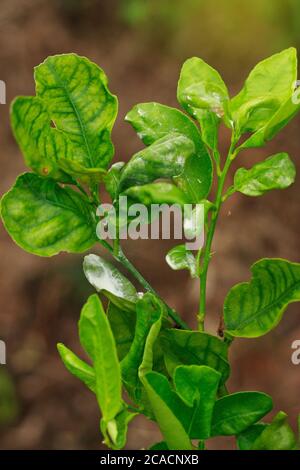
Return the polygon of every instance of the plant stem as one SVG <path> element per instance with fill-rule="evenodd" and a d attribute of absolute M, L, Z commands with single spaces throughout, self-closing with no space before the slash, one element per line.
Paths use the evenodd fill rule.
<path fill-rule="evenodd" d="M 128 259 L 125 255 L 119 246 L 119 253 L 116 257 L 114 254 L 115 259 L 122 263 L 122 264 L 138 281 L 145 289 L 153 294 L 162 300 L 155 290 Z M 172 318 L 175 323 L 183 329 L 189 329 L 188 325 L 186 324 L 176 312 L 175 310 L 170 307 L 163 301 L 168 311 L 168 315 Z"/>
<path fill-rule="evenodd" d="M 214 205 L 215 205 L 215 209 L 212 213 L 211 219 L 207 233 L 207 238 L 203 254 L 203 260 L 200 273 L 200 298 L 198 316 L 198 327 L 199 331 L 204 331 L 204 324 L 206 312 L 206 301 L 207 279 L 208 269 L 212 256 L 211 249 L 217 223 L 223 201 L 222 199 L 224 186 L 228 172 L 232 162 L 236 155 L 234 151 L 235 141 L 233 138 L 230 148 L 224 167 L 220 174 L 218 174 L 218 180 L 217 193 Z"/>
<path fill-rule="evenodd" d="M 188 330 L 190 329 L 188 325 L 184 322 L 174 309 L 173 309 L 164 302 L 155 290 L 142 275 L 129 260 L 126 256 L 122 250 L 121 246 L 119 245 L 118 253 L 116 253 L 113 247 L 108 243 L 104 240 L 100 240 L 100 242 L 111 254 L 115 259 L 119 262 L 131 273 L 144 289 L 153 294 L 161 300 L 165 305 L 167 309 L 169 315 L 173 320 L 181 329 Z"/>

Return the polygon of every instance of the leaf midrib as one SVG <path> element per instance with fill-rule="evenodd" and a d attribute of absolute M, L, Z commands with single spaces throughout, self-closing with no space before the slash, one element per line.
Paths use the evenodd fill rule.
<path fill-rule="evenodd" d="M 57 73 L 54 65 L 50 62 L 49 66 L 61 88 L 65 91 L 67 97 L 74 111 L 80 126 L 82 136 L 88 153 L 88 157 L 92 168 L 95 167 L 94 161 L 92 155 L 85 133 L 85 125 L 83 122 L 70 94 L 64 81 L 61 81 L 60 77 Z"/>

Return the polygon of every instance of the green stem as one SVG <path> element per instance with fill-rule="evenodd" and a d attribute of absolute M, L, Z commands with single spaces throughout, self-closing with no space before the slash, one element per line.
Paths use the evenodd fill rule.
<path fill-rule="evenodd" d="M 128 259 L 122 250 L 121 246 L 120 246 L 117 254 L 113 247 L 108 243 L 104 240 L 100 240 L 100 242 L 111 254 L 115 259 L 117 261 L 121 263 L 134 277 L 140 284 L 144 289 L 153 294 L 161 300 L 165 305 L 167 309 L 169 315 L 176 324 L 178 326 L 182 329 L 186 330 L 190 329 L 188 325 L 184 322 L 174 309 L 173 309 L 164 302 L 155 290 L 142 275 Z"/>
<path fill-rule="evenodd" d="M 234 151 L 235 142 L 233 138 L 226 162 L 222 171 L 218 176 L 218 182 L 217 193 L 214 205 L 215 209 L 212 213 L 210 224 L 207 233 L 207 237 L 205 247 L 203 253 L 203 258 L 200 275 L 200 298 L 198 316 L 198 327 L 199 331 L 203 331 L 206 312 L 206 301 L 207 281 L 208 269 L 212 256 L 211 252 L 214 235 L 223 200 L 222 199 L 224 186 L 229 169 L 234 158 L 235 158 L 236 153 Z"/>
<path fill-rule="evenodd" d="M 114 255 L 115 259 L 122 263 L 122 264 L 138 281 L 145 289 L 153 294 L 162 300 L 155 290 L 128 259 L 125 255 L 120 246 L 118 256 Z M 188 330 L 189 328 L 188 326 L 181 318 L 176 312 L 175 310 L 170 307 L 163 301 L 168 311 L 168 315 L 172 318 L 175 323 L 183 329 Z"/>

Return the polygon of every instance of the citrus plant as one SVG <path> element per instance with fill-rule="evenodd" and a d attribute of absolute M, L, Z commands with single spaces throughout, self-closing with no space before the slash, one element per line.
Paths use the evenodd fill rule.
<path fill-rule="evenodd" d="M 230 167 L 244 149 L 265 146 L 300 110 L 297 92 L 297 58 L 295 49 L 290 48 L 259 63 L 250 73 L 240 93 L 232 99 L 219 73 L 199 58 L 191 58 L 183 64 L 178 85 L 177 99 L 185 112 L 157 103 L 138 104 L 125 116 L 146 146 L 126 163 L 118 162 L 110 166 L 114 154 L 111 133 L 117 114 L 117 98 L 110 92 L 105 74 L 97 65 L 73 53 L 49 57 L 35 69 L 36 97 L 16 97 L 11 108 L 11 126 L 30 171 L 19 176 L 15 184 L 1 199 L 1 214 L 5 227 L 15 242 L 26 251 L 41 256 L 53 256 L 60 252 L 81 253 L 100 243 L 117 263 L 113 264 L 93 253 L 84 258 L 83 269 L 86 277 L 97 292 L 88 299 L 82 310 L 78 326 L 80 342 L 89 359 L 82 360 L 63 344 L 58 344 L 58 351 L 67 369 L 87 386 L 96 397 L 101 413 L 101 431 L 106 445 L 116 450 L 125 447 L 128 424 L 139 413 L 156 423 L 162 434 L 162 442 L 153 445 L 152 449 L 205 449 L 205 441 L 216 436 L 236 436 L 238 449 L 297 449 L 298 441 L 284 412 L 278 413 L 269 424 L 261 420 L 273 409 L 272 397 L 256 391 L 230 393 L 225 385 L 231 373 L 228 353 L 233 339 L 261 337 L 277 326 L 289 304 L 300 300 L 300 264 L 281 259 L 263 259 L 251 266 L 251 280 L 234 286 L 226 297 L 218 337 L 205 330 L 207 274 L 212 257 L 213 239 L 222 204 L 237 192 L 255 198 L 271 190 L 288 188 L 295 180 L 295 167 L 287 153 L 273 155 L 248 169 L 240 167 L 229 185 L 227 179 Z M 116 227 L 120 228 L 119 195 L 127 195 L 131 201 L 189 204 L 203 204 L 205 241 L 196 256 L 183 245 L 176 246 L 165 257 L 172 269 L 188 269 L 192 277 L 200 280 L 200 297 L 197 317 L 198 329 L 193 331 L 173 308 L 166 304 L 124 254 L 118 234 L 112 242 L 97 238 L 96 229 L 99 218 L 96 211 L 105 187 L 117 210 Z M 218 148 L 219 127 L 223 123 L 231 132 L 231 142 L 227 156 L 220 155 Z M 118 262 L 140 283 L 143 293 L 137 293 L 135 286 L 117 269 Z M 106 311 L 101 302 L 108 298 Z M 215 180 L 216 193 L 211 189 Z"/>

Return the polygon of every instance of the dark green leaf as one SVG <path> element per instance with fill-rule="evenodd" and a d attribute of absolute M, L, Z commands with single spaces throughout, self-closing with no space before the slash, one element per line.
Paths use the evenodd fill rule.
<path fill-rule="evenodd" d="M 124 194 L 131 198 L 132 201 L 140 203 L 148 206 L 151 204 L 178 204 L 182 206 L 190 201 L 183 191 L 172 183 L 162 182 L 157 183 L 150 183 L 145 185 L 139 186 L 134 186 L 126 190 Z"/>
<path fill-rule="evenodd" d="M 249 196 L 259 196 L 273 189 L 284 189 L 290 186 L 295 181 L 296 171 L 294 164 L 286 153 L 279 153 L 270 157 L 264 161 L 257 164 L 249 170 L 242 168 L 238 169 L 234 178 L 234 190 Z"/>
<path fill-rule="evenodd" d="M 188 408 L 186 406 L 179 397 L 172 389 L 166 377 L 156 372 L 148 372 L 143 377 L 143 382 L 157 422 L 166 443 L 170 450 L 192 450 L 192 445 L 189 438 L 182 421 L 186 421 L 189 417 L 186 412 Z"/>
<path fill-rule="evenodd" d="M 294 434 L 290 426 L 287 421 L 287 414 L 281 411 L 274 417 L 271 424 L 266 427 L 263 431 L 257 438 L 253 444 L 251 450 L 295 450 L 297 445 L 296 439 Z"/>
<path fill-rule="evenodd" d="M 150 146 L 135 154 L 123 170 L 120 182 L 120 191 L 124 191 L 130 187 L 147 184 L 159 179 L 164 178 L 171 179 L 176 177 L 176 182 L 186 194 L 190 202 L 197 202 L 205 198 L 210 190 L 212 182 L 212 167 L 210 159 L 207 159 L 207 153 L 205 149 L 200 154 L 192 140 L 184 135 L 177 133 L 172 133 L 156 141 Z"/>
<path fill-rule="evenodd" d="M 147 371 L 152 369 L 153 357 L 153 344 L 157 337 L 160 330 L 165 307 L 152 293 L 146 293 L 136 304 L 136 324 L 133 342 L 128 353 L 121 363 L 123 381 L 130 394 L 135 400 L 139 402 L 141 398 L 141 388 L 140 377 Z"/>
<path fill-rule="evenodd" d="M 257 64 L 248 77 L 242 90 L 232 101 L 231 106 L 233 119 L 237 128 L 239 134 L 246 132 L 255 132 L 264 127 L 274 116 L 281 107 L 292 95 L 294 91 L 297 78 L 297 54 L 295 48 L 290 48 L 272 56 Z"/>
<path fill-rule="evenodd" d="M 206 439 L 210 437 L 212 416 L 219 384 L 221 377 L 220 373 L 209 367 L 192 365 L 193 366 L 179 366 L 175 369 L 174 378 L 174 382 L 177 392 L 180 397 L 189 407 L 193 407 L 193 414 L 189 426 L 188 434 L 193 439 Z"/>
<path fill-rule="evenodd" d="M 136 105 L 127 115 L 125 120 L 129 122 L 137 132 L 144 144 L 148 146 L 160 139 L 174 133 L 178 133 L 184 135 L 194 142 L 195 146 L 201 153 L 204 149 L 200 134 L 196 126 L 190 118 L 176 108 L 172 108 L 155 102 L 145 103 Z"/>
<path fill-rule="evenodd" d="M 118 307 L 110 301 L 107 311 L 107 314 L 117 347 L 118 355 L 120 361 L 124 358 L 129 351 L 132 341 L 133 341 L 136 321 L 136 313 L 131 310 L 127 310 Z"/>
<path fill-rule="evenodd" d="M 300 300 L 300 265 L 296 263 L 290 263 L 289 261 L 278 259 L 263 259 L 254 264 L 251 269 L 252 273 L 252 278 L 250 282 L 242 283 L 237 285 L 231 289 L 225 301 L 224 308 L 224 318 L 227 332 L 232 336 L 245 337 L 258 337 L 264 335 L 276 326 L 280 321 L 285 310 L 289 303 L 295 302 Z"/>
<path fill-rule="evenodd" d="M 174 133 L 183 135 L 190 139 L 194 144 L 195 148 L 195 153 L 185 164 L 184 173 L 178 182 L 184 191 L 189 197 L 192 202 L 197 202 L 206 197 L 210 190 L 212 182 L 212 171 L 213 171 L 211 159 L 201 139 L 199 131 L 193 122 L 185 115 L 177 109 L 168 107 L 157 103 L 144 103 L 136 106 L 129 112 L 126 118 L 133 126 L 143 141 L 147 145 L 154 144 L 155 142 L 164 138 L 166 143 Z M 175 173 L 166 177 L 177 176 Z M 163 176 L 158 175 L 158 178 Z"/>
<path fill-rule="evenodd" d="M 114 151 L 110 136 L 117 112 L 117 98 L 111 94 L 108 88 L 108 80 L 102 69 L 87 59 L 72 53 L 49 57 L 35 69 L 36 91 L 38 96 L 45 101 L 51 117 L 57 129 L 63 132 L 72 144 L 73 148 L 72 160 L 68 158 L 66 164 L 69 164 L 69 171 L 74 170 L 75 176 L 81 173 L 84 178 L 94 178 L 99 179 L 110 162 Z"/>
<path fill-rule="evenodd" d="M 177 93 L 178 100 L 183 107 L 188 112 L 200 123 L 202 132 L 202 139 L 209 147 L 215 150 L 217 149 L 218 133 L 219 122 L 223 116 L 228 123 L 229 114 L 228 110 L 229 98 L 228 91 L 219 73 L 201 59 L 194 57 L 187 60 L 183 65 L 180 76 Z"/>
<path fill-rule="evenodd" d="M 196 260 L 192 252 L 186 248 L 185 244 L 173 247 L 167 254 L 166 257 L 166 261 L 170 267 L 174 270 L 188 269 L 190 271 L 192 278 L 197 277 L 197 265 Z"/>
<path fill-rule="evenodd" d="M 120 189 L 124 191 L 132 186 L 143 185 L 154 181 L 160 178 L 172 178 L 179 175 L 183 172 L 185 163 L 188 157 L 195 153 L 195 146 L 192 140 L 185 136 L 178 133 L 172 133 L 158 140 L 150 146 L 142 150 L 133 156 L 122 172 L 120 183 Z"/>
<path fill-rule="evenodd" d="M 86 256 L 85 255 L 83 266 L 84 273 L 87 279 L 90 283 L 97 291 L 102 293 L 113 303 L 121 309 L 125 309 L 131 311 L 135 311 L 135 303 L 137 300 L 137 295 L 136 290 L 132 283 L 115 268 L 112 264 L 96 255 L 91 254 Z"/>
<path fill-rule="evenodd" d="M 212 436 L 229 435 L 235 435 L 239 434 L 258 421 L 264 416 L 271 411 L 273 405 L 271 397 L 263 393 L 257 392 L 238 392 L 221 398 L 216 402 L 213 414 L 212 425 Z"/>
<path fill-rule="evenodd" d="M 5 194 L 1 201 L 1 215 L 7 230 L 15 242 L 25 250 L 40 256 L 51 256 L 63 251 L 74 253 L 82 252 L 90 248 L 96 241 L 96 219 L 92 206 L 78 193 L 67 187 L 62 189 L 53 179 L 46 179 L 31 173 L 25 173 L 18 178 L 15 184 L 9 192 Z"/>
<path fill-rule="evenodd" d="M 251 426 L 237 436 L 237 442 L 239 450 L 251 450 L 255 441 L 268 426 L 268 424 L 260 423 Z"/>
<path fill-rule="evenodd" d="M 64 345 L 60 342 L 57 346 L 58 351 L 63 362 L 68 371 L 82 381 L 92 392 L 96 393 L 96 380 L 94 371 L 92 367 L 83 361 Z"/>
<path fill-rule="evenodd" d="M 163 331 L 161 335 L 161 342 L 165 356 L 166 365 L 170 375 L 173 376 L 176 367 L 180 365 L 206 365 L 216 370 L 222 374 L 221 382 L 223 383 L 229 378 L 230 368 L 228 361 L 228 348 L 226 344 L 218 338 L 209 334 L 195 331 L 184 331 L 172 329 L 168 329 Z"/>
<path fill-rule="evenodd" d="M 109 323 L 97 294 L 93 294 L 88 300 L 82 310 L 79 322 L 79 334 L 81 344 L 92 360 L 96 379 L 96 394 L 103 420 L 108 426 L 110 421 L 114 419 L 121 409 L 122 405 L 121 386 L 121 371 L 114 339 Z"/>

